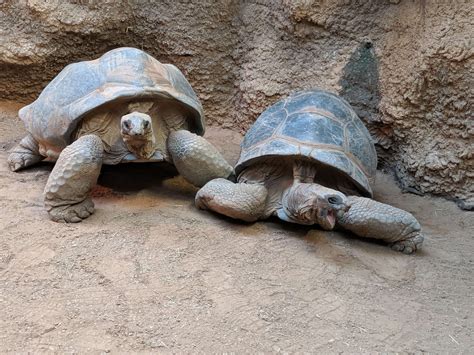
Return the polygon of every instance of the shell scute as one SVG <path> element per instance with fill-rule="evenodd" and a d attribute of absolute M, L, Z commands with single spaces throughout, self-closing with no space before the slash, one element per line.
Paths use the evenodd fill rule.
<path fill-rule="evenodd" d="M 344 131 L 340 124 L 318 114 L 310 112 L 302 112 L 304 113 L 290 114 L 280 131 L 283 136 L 293 138 L 298 141 L 310 144 L 327 144 L 342 145 L 344 141 Z"/>

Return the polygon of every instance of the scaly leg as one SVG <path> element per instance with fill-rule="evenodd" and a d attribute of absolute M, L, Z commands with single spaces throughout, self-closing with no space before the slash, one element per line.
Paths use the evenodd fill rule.
<path fill-rule="evenodd" d="M 196 206 L 201 209 L 209 209 L 232 218 L 250 222 L 258 220 L 265 213 L 265 204 L 267 196 L 267 189 L 262 185 L 255 184 L 235 183 L 220 177 L 209 182 L 198 191 L 195 200 Z"/>
<path fill-rule="evenodd" d="M 419 222 L 410 213 L 392 206 L 388 205 L 364 197 L 349 196 L 348 201 L 349 208 L 346 212 L 341 211 L 338 215 L 338 224 L 359 236 L 383 240 L 391 244 L 392 249 L 410 254 L 421 248 L 424 239 Z"/>
<path fill-rule="evenodd" d="M 13 149 L 8 157 L 8 165 L 11 171 L 17 171 L 32 165 L 44 159 L 44 157 L 40 155 L 38 143 L 31 134 L 28 134 Z"/>
<path fill-rule="evenodd" d="M 187 180 L 194 185 L 200 187 L 204 185 L 209 181 L 216 178 L 227 178 L 232 174 L 233 169 L 215 147 L 202 137 L 185 130 L 178 130 L 180 131 L 171 132 L 169 136 L 167 145 L 175 166 L 180 174 Z"/>
<path fill-rule="evenodd" d="M 94 135 L 87 135 L 81 137 L 62 151 L 56 164 L 50 175 L 46 185 L 44 193 L 45 199 L 45 206 L 52 220 L 59 222 L 78 222 L 90 216 L 94 211 L 94 205 L 89 196 L 90 191 L 96 183 L 100 172 L 103 156 L 103 145 L 101 139 Z"/>

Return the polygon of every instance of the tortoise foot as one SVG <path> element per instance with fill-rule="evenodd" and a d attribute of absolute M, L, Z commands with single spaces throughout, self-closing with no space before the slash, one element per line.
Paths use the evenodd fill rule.
<path fill-rule="evenodd" d="M 393 250 L 400 251 L 406 254 L 410 254 L 421 248 L 424 239 L 420 224 L 412 214 L 408 212 L 395 207 L 366 198 L 357 196 L 348 196 L 349 209 L 343 212 L 338 215 L 338 223 L 344 228 L 351 231 L 358 236 L 383 240 L 387 242 Z"/>
<path fill-rule="evenodd" d="M 25 152 L 14 152 L 9 155 L 8 160 L 8 165 L 10 170 L 14 172 L 15 172 L 19 170 L 32 165 L 41 160 L 41 158 L 36 155 L 29 154 Z"/>
<path fill-rule="evenodd" d="M 90 198 L 89 198 L 77 204 L 52 207 L 48 212 L 51 219 L 56 222 L 67 223 L 76 223 L 80 222 L 88 217 L 94 213 L 94 204 Z"/>
<path fill-rule="evenodd" d="M 421 249 L 423 242 L 424 238 L 422 234 L 421 233 L 417 233 L 412 236 L 406 239 L 395 242 L 390 244 L 390 247 L 394 250 L 402 252 L 406 254 L 410 254 L 415 252 L 417 250 Z"/>
<path fill-rule="evenodd" d="M 233 169 L 217 149 L 210 143 L 202 137 L 185 130 L 178 130 L 170 133 L 168 140 L 168 149 L 173 159 L 174 164 L 179 173 L 189 182 L 197 187 L 201 187 L 211 180 L 219 178 L 227 178 L 233 173 Z"/>
<path fill-rule="evenodd" d="M 29 134 L 28 134 L 13 149 L 10 154 L 7 160 L 8 165 L 10 170 L 14 172 L 32 165 L 44 159 L 39 153 L 38 148 L 38 144 L 34 138 Z"/>
<path fill-rule="evenodd" d="M 210 181 L 204 187 L 200 189 L 196 195 L 195 202 L 196 206 L 201 209 L 209 209 L 232 218 L 242 220 L 248 222 L 254 222 L 264 215 L 266 198 L 268 193 L 264 185 L 240 183 L 236 184 L 223 178 L 219 178 Z"/>

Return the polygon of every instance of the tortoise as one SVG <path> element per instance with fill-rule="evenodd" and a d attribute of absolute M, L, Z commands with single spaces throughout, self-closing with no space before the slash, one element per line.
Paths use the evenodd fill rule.
<path fill-rule="evenodd" d="M 94 213 L 94 205 L 89 195 L 98 178 L 102 164 L 115 164 L 133 162 L 171 162 L 183 177 L 191 183 L 199 187 L 214 178 L 226 178 L 234 171 L 217 149 L 204 139 L 205 121 L 201 103 L 187 80 L 178 68 L 170 64 L 163 64 L 143 51 L 133 48 L 117 48 L 106 53 L 98 59 L 69 64 L 48 84 L 34 102 L 20 109 L 19 116 L 25 125 L 28 133 L 12 151 L 8 158 L 9 167 L 13 172 L 25 168 L 43 160 L 56 162 L 47 182 L 44 193 L 44 203 L 51 219 L 60 222 L 79 222 Z"/>
<path fill-rule="evenodd" d="M 392 248 L 409 254 L 420 248 L 424 239 L 420 225 L 413 215 L 405 211 L 373 200 L 371 185 L 375 179 L 377 160 L 375 148 L 367 129 L 349 104 L 343 99 L 328 91 L 314 89 L 294 93 L 265 110 L 246 134 L 242 143 L 240 157 L 235 167 L 236 184 L 228 179 L 218 178 L 209 182 L 200 189 L 196 196 L 196 206 L 202 209 L 209 209 L 227 216 L 249 222 L 276 216 L 284 221 L 306 225 L 316 224 L 326 230 L 332 230 L 336 225 L 363 237 L 380 239 L 390 243 Z"/>

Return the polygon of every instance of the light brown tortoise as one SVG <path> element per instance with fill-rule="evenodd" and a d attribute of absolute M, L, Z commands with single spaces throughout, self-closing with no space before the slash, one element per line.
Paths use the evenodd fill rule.
<path fill-rule="evenodd" d="M 276 216 L 285 221 L 308 225 L 317 224 L 328 231 L 338 225 L 360 236 L 379 239 L 389 242 L 392 248 L 409 254 L 420 248 L 424 239 L 420 225 L 413 215 L 400 209 L 372 200 L 371 184 L 375 178 L 377 157 L 373 142 L 367 129 L 347 102 L 336 95 L 322 90 L 309 90 L 295 93 L 264 111 L 247 133 L 242 143 L 240 158 L 235 168 L 238 184 L 225 179 L 216 179 L 207 183 L 196 195 L 196 206 L 205 209 L 210 209 L 233 218 L 250 221 Z"/>
<path fill-rule="evenodd" d="M 94 205 L 89 195 L 98 178 L 102 164 L 115 164 L 127 162 L 172 162 L 183 177 L 196 186 L 201 186 L 211 179 L 219 177 L 226 178 L 232 173 L 233 169 L 213 146 L 203 138 L 205 122 L 201 103 L 183 74 L 172 64 L 163 64 L 143 51 L 132 48 L 119 48 L 108 52 L 98 59 L 71 64 L 64 68 L 45 88 L 36 101 L 20 110 L 19 115 L 29 132 L 13 150 L 7 159 L 11 170 L 18 171 L 43 160 L 56 161 L 45 188 L 44 201 L 50 216 L 54 221 L 79 222 L 94 212 Z"/>

